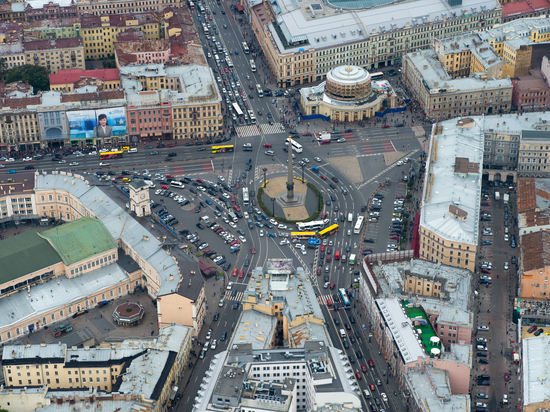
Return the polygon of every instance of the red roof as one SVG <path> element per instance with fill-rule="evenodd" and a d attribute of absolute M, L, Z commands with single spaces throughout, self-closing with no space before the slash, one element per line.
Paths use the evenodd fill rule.
<path fill-rule="evenodd" d="M 524 1 L 513 2 L 502 4 L 502 14 L 503 18 L 516 15 L 525 14 L 535 11 L 540 10 L 550 9 L 550 2 L 547 0 L 528 0 Z"/>
<path fill-rule="evenodd" d="M 88 70 L 80 69 L 59 70 L 56 74 L 49 74 L 50 85 L 63 84 L 69 83 L 74 84 L 82 78 L 96 78 L 102 81 L 112 81 L 120 79 L 119 73 L 119 69 L 113 68 L 107 69 Z"/>

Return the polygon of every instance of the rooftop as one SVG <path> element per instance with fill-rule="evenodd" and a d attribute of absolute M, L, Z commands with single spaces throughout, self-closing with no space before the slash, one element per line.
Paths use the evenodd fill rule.
<path fill-rule="evenodd" d="M 436 52 L 446 54 L 461 53 L 468 50 L 474 55 L 479 62 L 483 64 L 484 68 L 488 69 L 491 67 L 502 63 L 502 59 L 489 43 L 481 39 L 478 33 L 474 32 L 467 32 L 460 35 L 433 41 Z"/>
<path fill-rule="evenodd" d="M 438 131 L 434 125 L 434 133 L 431 142 L 427 164 L 426 182 L 423 195 L 420 225 L 426 228 L 438 236 L 448 241 L 455 241 L 477 246 L 478 240 L 478 229 L 481 189 L 482 167 L 484 149 L 483 122 L 478 118 L 467 118 L 440 122 Z M 462 170 L 454 170 L 457 158 L 468 159 L 469 164 L 477 165 L 466 173 Z M 464 220 L 454 216 L 448 209 L 452 204 L 468 214 Z"/>
<path fill-rule="evenodd" d="M 24 43 L 24 49 L 25 53 L 36 51 L 44 51 L 56 49 L 66 49 L 83 47 L 82 38 L 78 37 L 71 38 L 62 38 L 47 40 L 35 40 Z"/>
<path fill-rule="evenodd" d="M 522 245 L 521 251 L 522 255 L 520 262 L 524 273 L 533 270 L 543 270 L 545 267 L 550 266 L 550 233 L 543 231 L 539 231 L 534 233 L 524 234 L 521 239 Z"/>
<path fill-rule="evenodd" d="M 525 76 L 519 77 L 513 83 L 517 85 L 516 87 L 519 92 L 527 92 L 531 91 L 535 92 L 535 89 L 548 90 L 548 86 L 543 78 L 535 76 Z"/>
<path fill-rule="evenodd" d="M 538 178 L 519 178 L 518 181 L 517 191 L 518 195 L 518 211 L 519 213 L 543 211 L 547 213 L 550 208 L 550 179 Z"/>
<path fill-rule="evenodd" d="M 156 13 L 148 12 L 143 13 L 117 14 L 110 15 L 104 14 L 100 16 L 89 14 L 84 14 L 81 16 L 82 28 L 83 30 L 96 28 L 117 27 L 136 27 L 135 21 L 137 21 L 137 25 L 153 24 L 161 22 Z"/>
<path fill-rule="evenodd" d="M 521 381 L 523 385 L 523 402 L 524 406 L 539 403 L 547 403 L 550 398 L 550 387 L 544 383 L 550 379 L 549 371 L 550 369 L 550 356 L 549 352 L 550 342 L 550 336 L 542 334 L 539 336 L 522 340 L 523 357 L 522 360 L 523 363 L 522 368 L 523 375 Z"/>
<path fill-rule="evenodd" d="M 369 38 L 378 34 L 390 33 L 407 28 L 434 23 L 441 23 L 450 18 L 458 18 L 465 14 L 476 14 L 499 8 L 499 3 L 495 0 L 464 0 L 459 6 L 451 7 L 448 2 L 441 0 L 430 0 L 399 2 L 381 7 L 386 1 L 374 1 L 375 7 L 365 8 L 351 12 L 340 12 L 340 7 L 347 5 L 366 7 L 366 2 L 352 2 L 344 0 L 342 4 L 335 7 L 325 3 L 311 0 L 296 2 L 292 0 L 283 0 L 277 3 L 275 9 L 278 13 L 276 25 L 269 23 L 268 28 L 281 53 L 294 53 L 302 49 L 309 50 L 310 48 L 323 49 L 356 42 L 365 41 Z"/>
<path fill-rule="evenodd" d="M 550 8 L 550 3 L 546 0 L 525 0 L 523 1 L 509 2 L 502 4 L 502 17 L 507 18 L 518 15 L 531 13 L 535 11 L 541 10 L 545 10 Z"/>
<path fill-rule="evenodd" d="M 424 328 L 433 333 L 429 324 L 422 326 L 413 326 L 410 316 L 412 315 L 421 317 L 420 311 L 416 308 L 416 310 L 406 314 L 403 306 L 403 302 L 396 298 L 383 298 L 376 300 L 380 313 L 393 338 L 394 342 L 398 349 L 404 364 L 416 362 L 420 358 L 428 358 L 423 345 L 415 333 L 415 328 Z"/>
<path fill-rule="evenodd" d="M 532 43 L 531 39 L 533 33 L 536 32 L 541 35 L 550 32 L 550 19 L 544 16 L 520 19 L 501 24 L 496 24 L 490 29 L 479 32 L 481 38 L 490 41 L 500 43 L 508 41 L 521 40 L 528 44 Z"/>
<path fill-rule="evenodd" d="M 82 79 L 83 78 L 97 78 L 102 81 L 116 81 L 120 79 L 119 73 L 119 69 L 111 69 L 101 69 L 91 70 L 77 69 L 61 70 L 54 74 L 49 74 L 50 85 L 67 84 L 73 84 Z"/>

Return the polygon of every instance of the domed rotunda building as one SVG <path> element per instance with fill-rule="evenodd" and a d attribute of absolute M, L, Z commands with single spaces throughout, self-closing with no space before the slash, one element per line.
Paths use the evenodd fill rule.
<path fill-rule="evenodd" d="M 388 81 L 372 81 L 371 76 L 367 70 L 357 66 L 346 65 L 334 68 L 327 73 L 325 82 L 313 87 L 301 88 L 300 93 L 300 106 L 304 117 L 320 115 L 331 121 L 351 122 L 364 120 L 375 115 L 375 113 L 398 107 L 405 107 L 405 103 L 395 94 Z"/>

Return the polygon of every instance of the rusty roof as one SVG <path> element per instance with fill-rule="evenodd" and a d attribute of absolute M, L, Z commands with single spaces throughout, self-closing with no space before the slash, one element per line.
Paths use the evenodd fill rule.
<path fill-rule="evenodd" d="M 22 109 L 27 107 L 31 105 L 41 105 L 41 96 L 32 96 L 34 97 L 14 98 L 2 98 L 0 104 L 0 108 Z"/>
<path fill-rule="evenodd" d="M 530 75 L 531 76 L 523 76 L 513 80 L 512 83 L 517 86 L 516 89 L 520 92 L 527 92 L 532 90 L 535 91 L 535 90 L 548 91 L 549 89 L 544 79 L 539 77 Z"/>
<path fill-rule="evenodd" d="M 63 38 L 47 40 L 36 40 L 28 42 L 24 42 L 24 52 L 39 51 L 49 50 L 56 49 L 67 49 L 72 48 L 83 47 L 82 42 L 82 38 L 78 37 L 73 38 Z"/>
<path fill-rule="evenodd" d="M 39 20 L 23 22 L 22 25 L 23 30 L 53 29 L 63 27 L 70 27 L 81 22 L 80 17 L 69 17 L 67 18 L 49 19 L 43 20 Z"/>
<path fill-rule="evenodd" d="M 522 243 L 522 252 L 523 256 L 522 260 L 523 270 L 525 272 L 533 270 L 542 269 L 547 266 L 550 266 L 550 234 L 545 231 L 538 231 L 540 232 L 531 233 L 523 235 L 521 239 Z"/>
<path fill-rule="evenodd" d="M 471 173 L 479 173 L 479 163 L 471 162 L 470 162 L 468 158 L 455 157 L 455 164 L 454 169 L 455 173 L 460 173 L 464 174 Z"/>
<path fill-rule="evenodd" d="M 135 26 L 128 26 L 126 21 L 132 21 L 137 20 L 139 25 L 158 23 L 162 20 L 161 16 L 152 12 L 146 12 L 144 13 L 136 13 L 126 14 L 108 15 L 98 16 L 87 14 L 83 14 L 81 17 L 82 25 L 82 29 L 87 29 L 107 27 L 137 27 Z M 103 23 L 100 17 L 108 17 L 108 22 Z"/>
<path fill-rule="evenodd" d="M 27 193 L 30 195 L 34 193 L 34 185 L 35 181 L 34 176 L 34 172 L 25 172 L 12 175 L 5 175 L 0 181 L 0 195 L 4 196 L 9 195 L 18 195 Z M 8 182 L 7 180 L 9 177 L 12 181 Z"/>
<path fill-rule="evenodd" d="M 111 68 L 106 69 L 97 69 L 93 70 L 75 69 L 60 70 L 55 74 L 49 74 L 50 85 L 65 84 L 69 83 L 73 84 L 83 78 L 97 78 L 103 81 L 114 81 L 120 79 L 119 73 L 119 69 Z"/>
<path fill-rule="evenodd" d="M 161 39 L 159 40 L 147 40 L 141 41 L 119 42 L 115 43 L 115 47 L 119 50 L 124 53 L 142 53 L 164 51 L 170 48 L 170 41 L 167 39 Z"/>
<path fill-rule="evenodd" d="M 466 211 L 454 205 L 449 205 L 449 212 L 454 215 L 461 218 L 467 218 L 468 214 Z"/>
<path fill-rule="evenodd" d="M 535 178 L 519 178 L 518 181 L 517 191 L 518 205 L 518 213 L 522 213 L 530 211 L 535 211 L 536 207 L 536 203 Z"/>
<path fill-rule="evenodd" d="M 529 212 L 521 213 L 519 214 L 518 225 L 520 229 L 526 228 L 530 228 L 542 226 L 546 226 L 550 225 L 550 216 L 549 211 L 538 211 L 534 212 L 530 210 Z"/>
<path fill-rule="evenodd" d="M 61 103 L 74 102 L 88 101 L 101 100 L 110 100 L 121 99 L 125 98 L 124 91 L 120 90 L 106 90 L 102 91 L 88 93 L 82 93 L 62 94 L 61 99 Z"/>

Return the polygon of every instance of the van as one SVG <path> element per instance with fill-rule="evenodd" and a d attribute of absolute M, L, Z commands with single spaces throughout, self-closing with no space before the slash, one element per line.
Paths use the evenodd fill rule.
<path fill-rule="evenodd" d="M 228 215 L 229 218 L 235 223 L 239 222 L 237 217 L 233 212 L 229 212 Z"/>
<path fill-rule="evenodd" d="M 131 182 L 131 178 L 125 178 L 127 177 L 123 178 L 123 182 L 126 183 Z"/>
<path fill-rule="evenodd" d="M 172 181 L 171 183 L 170 181 L 170 186 L 182 189 L 183 187 L 184 189 L 184 184 L 182 182 L 176 181 Z"/>
<path fill-rule="evenodd" d="M 336 251 L 334 257 L 335 260 L 340 260 L 340 251 Z"/>
<path fill-rule="evenodd" d="M 364 393 L 365 398 L 368 399 L 371 397 L 371 393 L 370 393 L 369 389 L 364 389 L 363 393 Z"/>
<path fill-rule="evenodd" d="M 345 338 L 346 337 L 346 333 L 344 329 L 340 329 L 340 332 L 339 330 L 341 338 Z"/>
<path fill-rule="evenodd" d="M 347 220 L 349 221 L 347 222 L 352 222 L 353 220 L 353 213 L 349 213 L 348 216 Z"/>
<path fill-rule="evenodd" d="M 342 254 L 341 259 L 341 260 L 344 264 L 346 261 L 346 254 Z"/>
<path fill-rule="evenodd" d="M 130 153 L 137 153 L 138 151 L 138 149 L 136 148 L 132 148 L 127 152 Z"/>
<path fill-rule="evenodd" d="M 312 167 L 312 171 L 316 173 L 320 172 L 319 171 L 319 168 L 317 167 Z"/>
<path fill-rule="evenodd" d="M 199 220 L 201 222 L 207 224 L 209 223 L 209 216 L 205 215 L 206 216 L 201 216 Z"/>
<path fill-rule="evenodd" d="M 224 331 L 221 336 L 220 339 L 222 341 L 226 340 L 227 336 L 227 332 L 225 331 Z"/>

